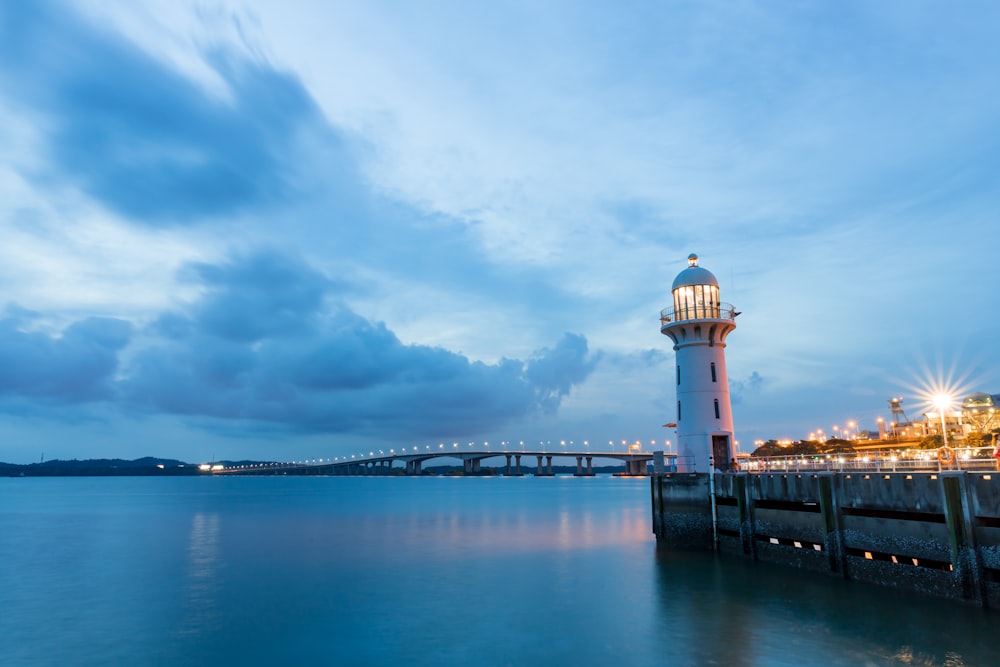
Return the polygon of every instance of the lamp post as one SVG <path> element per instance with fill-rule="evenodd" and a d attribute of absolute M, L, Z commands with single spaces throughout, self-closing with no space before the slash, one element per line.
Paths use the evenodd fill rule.
<path fill-rule="evenodd" d="M 934 396 L 934 405 L 939 408 L 942 430 L 943 446 L 948 447 L 946 426 L 945 419 L 945 411 L 950 405 L 952 401 L 951 397 L 949 395 L 941 393 Z"/>

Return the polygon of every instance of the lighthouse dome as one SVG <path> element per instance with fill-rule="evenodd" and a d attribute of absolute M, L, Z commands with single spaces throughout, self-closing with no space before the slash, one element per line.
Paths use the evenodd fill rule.
<path fill-rule="evenodd" d="M 700 285 L 709 285 L 717 287 L 720 286 L 714 274 L 702 267 L 698 266 L 698 260 L 697 255 L 691 254 L 688 258 L 689 266 L 680 272 L 673 282 L 671 290 L 675 290 L 680 287 Z"/>

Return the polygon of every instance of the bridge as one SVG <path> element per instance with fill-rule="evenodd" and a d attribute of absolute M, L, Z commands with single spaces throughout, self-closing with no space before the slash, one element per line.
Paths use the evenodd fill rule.
<path fill-rule="evenodd" d="M 462 461 L 464 474 L 471 475 L 483 474 L 482 464 L 484 460 L 502 457 L 505 461 L 501 473 L 512 476 L 523 476 L 525 468 L 536 476 L 553 476 L 553 458 L 568 458 L 576 460 L 576 476 L 594 476 L 593 459 L 611 459 L 624 463 L 622 475 L 646 475 L 649 462 L 654 459 L 651 452 L 560 451 L 534 450 L 472 450 L 450 449 L 441 445 L 437 450 L 428 446 L 424 451 L 414 447 L 413 453 L 398 453 L 318 459 L 300 462 L 277 462 L 238 466 L 212 466 L 212 474 L 261 475 L 287 474 L 298 475 L 388 475 L 401 474 L 415 476 L 422 475 L 424 462 L 440 459 L 456 459 Z M 665 453 L 664 457 L 667 469 L 674 469 L 676 454 Z M 522 458 L 530 461 L 533 456 L 536 464 L 522 466 Z"/>

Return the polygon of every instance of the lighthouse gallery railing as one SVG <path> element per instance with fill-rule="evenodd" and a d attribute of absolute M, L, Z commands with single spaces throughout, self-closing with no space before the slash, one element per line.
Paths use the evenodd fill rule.
<path fill-rule="evenodd" d="M 735 319 L 736 313 L 734 306 L 726 303 L 712 304 L 687 305 L 677 309 L 670 307 L 661 310 L 661 324 L 666 324 L 672 322 L 696 319 L 724 319 L 731 320 Z"/>

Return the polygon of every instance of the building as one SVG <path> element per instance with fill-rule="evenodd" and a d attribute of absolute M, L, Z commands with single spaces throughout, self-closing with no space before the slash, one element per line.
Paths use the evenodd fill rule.
<path fill-rule="evenodd" d="M 721 302 L 718 281 L 711 272 L 699 266 L 697 254 L 688 256 L 689 266 L 679 273 L 672 285 L 673 305 L 661 311 L 661 332 L 672 340 L 676 358 L 675 378 L 677 393 L 676 416 L 678 448 L 677 463 L 678 471 L 707 472 L 711 469 L 726 470 L 734 459 L 734 431 L 724 351 L 726 338 L 735 328 L 736 312 L 732 305 Z"/>

